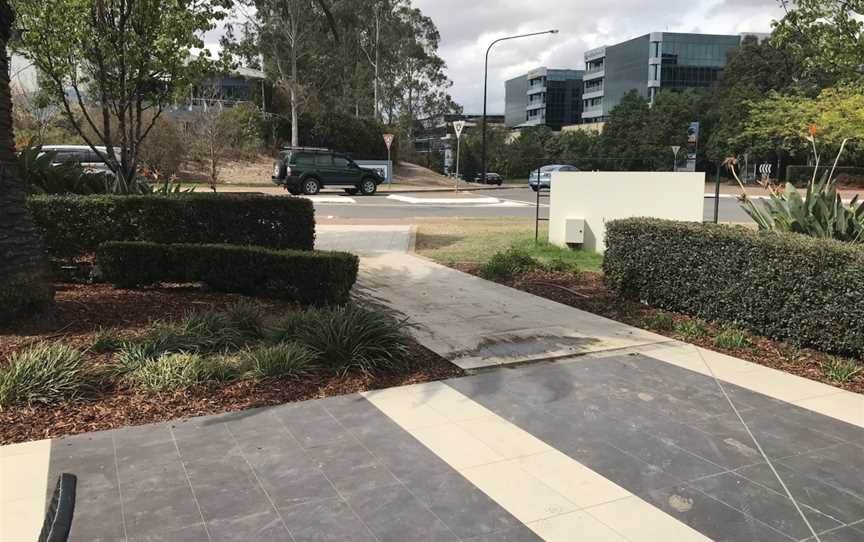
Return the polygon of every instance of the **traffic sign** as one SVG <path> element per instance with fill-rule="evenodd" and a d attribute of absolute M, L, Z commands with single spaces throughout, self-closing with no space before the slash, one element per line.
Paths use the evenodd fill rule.
<path fill-rule="evenodd" d="M 455 131 L 457 138 L 461 137 L 461 134 L 465 126 L 466 122 L 463 120 L 458 120 L 453 122 L 454 131 Z"/>
<path fill-rule="evenodd" d="M 388 152 L 391 147 L 391 145 L 396 135 L 388 133 L 384 133 L 386 134 L 383 134 L 383 138 L 388 150 Z"/>

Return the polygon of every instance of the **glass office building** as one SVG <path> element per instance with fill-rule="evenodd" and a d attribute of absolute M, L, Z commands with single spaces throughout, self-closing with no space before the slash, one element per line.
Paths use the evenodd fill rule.
<path fill-rule="evenodd" d="M 546 126 L 556 131 L 565 125 L 579 123 L 582 112 L 582 86 L 583 70 L 551 69 L 540 67 L 528 73 L 507 81 L 505 85 L 505 125 L 509 128 L 522 128 L 532 126 Z"/>
<path fill-rule="evenodd" d="M 729 51 L 739 46 L 742 36 L 736 35 L 717 35 L 656 32 L 638 37 L 615 45 L 602 47 L 586 52 L 583 101 L 581 118 L 583 122 L 603 122 L 611 111 L 626 93 L 634 89 L 651 102 L 662 89 L 680 90 L 709 86 L 717 80 L 726 63 Z"/>

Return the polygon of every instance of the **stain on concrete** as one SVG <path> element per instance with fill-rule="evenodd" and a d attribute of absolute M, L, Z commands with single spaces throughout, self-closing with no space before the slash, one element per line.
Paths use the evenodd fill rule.
<path fill-rule="evenodd" d="M 653 401 L 654 400 L 654 396 L 648 393 L 642 392 L 641 392 L 637 394 L 637 395 L 640 400 L 647 402 Z"/>
<path fill-rule="evenodd" d="M 679 512 L 687 512 L 693 509 L 693 500 L 676 494 L 672 494 L 668 500 L 669 505 L 674 509 Z"/>
<path fill-rule="evenodd" d="M 750 457 L 755 457 L 760 455 L 756 449 L 749 446 L 735 439 L 730 437 L 723 440 L 723 442 L 735 449 L 744 455 Z"/>

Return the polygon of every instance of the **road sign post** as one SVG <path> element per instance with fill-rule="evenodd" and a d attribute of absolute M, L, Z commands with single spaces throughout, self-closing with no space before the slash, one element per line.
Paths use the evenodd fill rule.
<path fill-rule="evenodd" d="M 673 167 L 672 171 L 674 172 L 677 171 L 677 159 L 678 151 L 679 153 L 681 147 L 676 145 L 672 146 L 671 147 L 674 156 L 673 161 Z"/>
<path fill-rule="evenodd" d="M 459 183 L 460 167 L 459 169 L 460 159 L 461 135 L 465 125 L 465 120 L 458 120 L 453 122 L 454 131 L 456 135 L 457 139 L 456 171 L 455 180 L 455 191 L 458 191 L 459 187 Z"/>
<path fill-rule="evenodd" d="M 394 134 L 386 133 L 382 135 L 387 149 L 388 166 L 389 168 L 387 182 L 388 180 L 388 186 L 392 186 L 393 169 L 393 165 L 391 159 L 391 146 L 395 136 Z"/>

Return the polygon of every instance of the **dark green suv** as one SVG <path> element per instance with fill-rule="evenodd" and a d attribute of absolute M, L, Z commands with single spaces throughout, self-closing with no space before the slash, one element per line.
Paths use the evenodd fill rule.
<path fill-rule="evenodd" d="M 385 180 L 376 170 L 360 168 L 349 156 L 323 148 L 301 147 L 284 147 L 274 165 L 272 179 L 275 184 L 283 186 L 293 195 L 305 194 L 310 195 L 317 194 L 322 188 L 333 186 L 343 187 L 348 194 L 373 195 L 377 190 L 377 186 Z"/>

